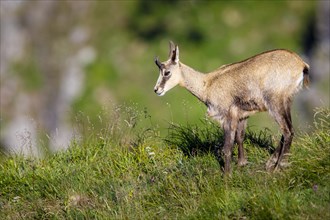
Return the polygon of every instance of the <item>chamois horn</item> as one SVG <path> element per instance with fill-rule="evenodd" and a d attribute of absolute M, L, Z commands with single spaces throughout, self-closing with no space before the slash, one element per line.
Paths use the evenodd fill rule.
<path fill-rule="evenodd" d="M 161 61 L 160 63 L 159 58 L 158 55 L 155 59 L 155 63 L 159 68 L 160 70 L 161 68 Z"/>

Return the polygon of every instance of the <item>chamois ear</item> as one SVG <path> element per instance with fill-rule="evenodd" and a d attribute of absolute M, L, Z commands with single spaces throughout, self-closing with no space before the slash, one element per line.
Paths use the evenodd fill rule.
<path fill-rule="evenodd" d="M 170 46 L 169 59 L 171 59 L 172 62 L 177 63 L 179 62 L 179 49 L 177 45 L 175 45 L 171 40 L 169 43 Z"/>

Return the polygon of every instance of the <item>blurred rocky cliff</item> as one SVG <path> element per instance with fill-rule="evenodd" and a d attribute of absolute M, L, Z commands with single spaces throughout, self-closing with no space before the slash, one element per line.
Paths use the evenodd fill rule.
<path fill-rule="evenodd" d="M 79 5 L 74 1 L 68 1 L 65 5 L 60 1 L 1 1 L 1 107 L 1 140 L 3 145 L 9 147 L 10 151 L 26 154 L 40 155 L 40 151 L 36 147 L 42 136 L 47 137 L 42 140 L 54 150 L 65 148 L 75 133 L 69 122 L 70 107 L 73 101 L 81 92 L 84 85 L 84 67 L 95 59 L 97 51 L 88 43 L 91 29 L 82 22 L 90 5 L 89 1 L 79 1 Z"/>

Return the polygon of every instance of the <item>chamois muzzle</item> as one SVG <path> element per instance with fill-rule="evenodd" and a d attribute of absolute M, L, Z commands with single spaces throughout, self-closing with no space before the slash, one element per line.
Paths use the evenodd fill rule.
<path fill-rule="evenodd" d="M 158 88 L 160 87 L 156 87 L 155 86 L 154 91 L 158 96 L 163 96 L 165 93 L 164 89 Z"/>

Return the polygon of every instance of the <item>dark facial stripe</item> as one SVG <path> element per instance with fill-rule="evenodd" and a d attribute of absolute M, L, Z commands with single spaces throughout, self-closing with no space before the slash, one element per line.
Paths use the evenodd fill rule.
<path fill-rule="evenodd" d="M 164 89 L 164 87 L 169 78 L 167 78 L 163 77 L 161 82 L 159 86 L 160 88 Z"/>

